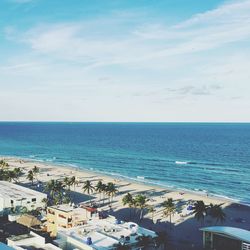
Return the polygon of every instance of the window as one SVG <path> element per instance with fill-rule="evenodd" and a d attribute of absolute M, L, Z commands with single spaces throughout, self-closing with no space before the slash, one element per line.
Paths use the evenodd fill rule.
<path fill-rule="evenodd" d="M 67 218 L 63 215 L 59 214 L 58 216 L 61 218 L 65 219 Z"/>
<path fill-rule="evenodd" d="M 51 210 L 48 210 L 48 213 L 54 215 L 55 215 L 55 212 Z"/>
<path fill-rule="evenodd" d="M 32 198 L 32 202 L 36 202 L 36 198 Z"/>

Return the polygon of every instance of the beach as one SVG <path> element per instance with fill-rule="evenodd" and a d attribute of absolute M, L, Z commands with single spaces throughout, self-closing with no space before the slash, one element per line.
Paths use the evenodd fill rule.
<path fill-rule="evenodd" d="M 144 226 L 158 232 L 163 231 L 167 232 L 170 241 L 174 244 L 182 245 L 189 249 L 200 249 L 202 242 L 202 234 L 198 229 L 204 226 L 216 225 L 210 218 L 205 219 L 204 224 L 194 218 L 194 215 L 187 209 L 188 205 L 198 200 L 203 200 L 206 205 L 213 204 L 223 204 L 222 207 L 226 215 L 226 220 L 222 225 L 238 227 L 249 230 L 250 228 L 250 207 L 240 204 L 228 199 L 201 193 L 189 192 L 185 190 L 173 190 L 158 186 L 154 186 L 138 181 L 132 181 L 128 179 L 115 177 L 111 175 L 104 175 L 97 172 L 71 167 L 56 165 L 48 163 L 10 157 L 3 159 L 9 164 L 10 169 L 20 167 L 25 174 L 20 178 L 19 183 L 42 192 L 45 183 L 52 179 L 57 180 L 63 180 L 63 178 L 75 176 L 79 183 L 71 190 L 74 203 L 85 202 L 89 197 L 82 191 L 83 181 L 90 180 L 94 187 L 100 179 L 103 183 L 113 182 L 119 190 L 113 199 L 112 208 L 107 204 L 101 207 L 102 210 L 123 220 L 138 220 L 137 216 L 130 218 L 130 213 L 128 208 L 122 204 L 122 199 L 129 191 L 132 195 L 141 194 L 147 196 L 147 206 L 153 206 L 155 210 L 153 214 L 145 210 L 144 218 L 140 223 Z M 172 226 L 169 225 L 169 217 L 163 216 L 163 208 L 161 204 L 169 198 L 172 198 L 176 206 L 176 211 L 171 218 Z M 27 174 L 35 165 L 41 170 L 37 177 L 40 184 L 31 186 L 30 182 L 27 179 Z M 92 201 L 99 203 L 100 195 L 94 192 L 90 194 Z"/>

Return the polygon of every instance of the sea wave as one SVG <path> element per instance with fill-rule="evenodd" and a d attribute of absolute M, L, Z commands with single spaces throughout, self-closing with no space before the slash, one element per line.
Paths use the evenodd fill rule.
<path fill-rule="evenodd" d="M 143 179 L 144 181 L 145 177 L 143 176 L 137 176 L 137 179 Z"/>
<path fill-rule="evenodd" d="M 225 166 L 225 164 L 219 163 L 211 163 L 205 162 L 193 161 L 189 161 L 177 160 L 173 163 L 183 165 L 193 165 L 208 166 Z"/>
<path fill-rule="evenodd" d="M 180 168 L 180 172 L 187 171 L 191 173 L 191 171 L 199 168 L 200 170 L 195 172 L 195 175 L 190 175 L 188 181 L 184 178 L 179 178 L 181 173 L 171 172 L 167 171 L 165 175 L 155 171 L 153 176 L 148 173 L 144 172 L 145 176 L 139 174 L 143 173 L 141 171 L 129 172 L 129 169 L 125 169 L 119 173 L 119 169 L 115 170 L 115 168 L 106 168 L 106 167 L 101 170 L 101 165 L 92 167 L 93 164 L 86 164 L 82 162 L 78 164 L 69 162 L 74 162 L 74 160 L 65 159 L 65 162 L 62 158 L 56 157 L 48 157 L 48 155 L 39 156 L 35 154 L 25 158 L 28 160 L 40 162 L 52 162 L 49 164 L 55 164 L 64 166 L 68 166 L 78 168 L 83 170 L 92 171 L 102 174 L 112 176 L 123 179 L 155 186 L 160 186 L 168 189 L 187 190 L 187 192 L 196 192 L 204 194 L 208 194 L 214 196 L 229 199 L 229 198 L 226 194 L 229 192 L 224 192 L 221 189 L 219 194 L 215 192 L 211 182 L 216 180 L 211 179 L 207 180 L 203 180 L 210 171 L 214 173 L 219 171 L 222 174 L 228 172 L 238 172 L 238 170 L 229 167 L 225 168 L 214 167 L 220 164 L 212 164 L 203 162 L 195 161 L 186 161 L 182 160 L 176 161 L 172 160 L 172 163 L 178 164 L 189 165 L 189 167 Z M 238 196 L 236 193 L 231 193 L 230 199 L 237 202 L 239 201 L 234 198 Z M 197 187 L 201 187 L 203 188 L 194 189 L 190 183 L 196 181 Z M 231 184 L 239 185 L 242 183 L 236 181 Z M 25 157 L 19 156 L 15 156 L 21 159 Z M 222 186 L 223 182 L 218 184 L 218 186 Z M 244 204 L 248 203 L 244 199 Z M 216 179 L 217 183 L 220 180 Z M 111 171 L 117 171 L 112 173 Z M 208 185 L 204 185 L 205 182 Z M 204 167 L 205 163 L 207 166 Z M 202 171 L 205 169 L 207 171 Z M 199 178 L 199 180 L 195 179 Z"/>
<path fill-rule="evenodd" d="M 189 163 L 185 161 L 184 161 L 175 161 L 175 163 L 181 165 L 185 165 Z"/>

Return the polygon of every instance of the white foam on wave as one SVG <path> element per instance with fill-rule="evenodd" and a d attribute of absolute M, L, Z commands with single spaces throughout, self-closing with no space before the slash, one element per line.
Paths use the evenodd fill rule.
<path fill-rule="evenodd" d="M 51 157 L 53 158 L 48 158 L 44 160 L 47 162 L 52 162 L 56 160 L 58 158 L 55 157 Z"/>
<path fill-rule="evenodd" d="M 175 164 L 184 165 L 188 164 L 188 162 L 184 161 L 175 161 Z"/>
<path fill-rule="evenodd" d="M 79 168 L 79 166 L 75 164 L 74 164 L 69 163 L 65 164 L 65 166 L 69 166 L 75 168 Z"/>
<path fill-rule="evenodd" d="M 143 179 L 144 181 L 145 177 L 143 176 L 137 176 L 137 179 Z"/>

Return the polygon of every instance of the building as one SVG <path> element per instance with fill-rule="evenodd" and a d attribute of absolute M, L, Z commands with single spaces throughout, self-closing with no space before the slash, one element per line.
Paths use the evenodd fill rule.
<path fill-rule="evenodd" d="M 24 207 L 28 210 L 33 210 L 37 208 L 44 207 L 43 199 L 48 197 L 47 196 L 47 195 L 43 193 L 24 187 L 13 183 L 4 181 L 0 181 L 0 216 L 6 215 L 10 213 L 11 212 L 18 212 L 19 210 L 20 209 Z"/>
<path fill-rule="evenodd" d="M 153 238 L 157 236 L 155 232 L 143 228 L 132 222 L 125 223 L 117 220 L 113 217 L 109 217 L 106 219 L 93 219 L 88 221 L 85 225 L 69 229 L 60 229 L 58 232 L 57 238 L 55 242 L 58 246 L 65 250 L 72 250 L 76 249 L 81 250 L 108 250 L 114 249 L 114 246 L 120 244 L 125 244 L 129 245 L 133 249 L 138 249 L 136 245 L 138 241 L 137 238 L 142 235 L 149 236 Z"/>
<path fill-rule="evenodd" d="M 233 227 L 217 226 L 211 226 L 213 227 L 208 227 L 202 228 L 199 230 L 203 231 L 203 246 L 205 249 L 212 250 L 216 249 L 217 250 L 250 250 L 250 231 L 249 231 L 242 229 Z"/>
<path fill-rule="evenodd" d="M 81 225 L 85 223 L 91 218 L 95 215 L 98 216 L 96 208 L 88 207 L 87 206 L 83 207 L 76 207 L 66 204 L 61 204 L 63 205 L 52 206 L 47 208 L 47 231 L 50 232 L 51 236 L 54 237 L 57 235 L 58 228 L 70 228 Z"/>
<path fill-rule="evenodd" d="M 40 236 L 33 232 L 31 232 L 28 234 L 16 236 L 13 236 L 7 239 L 8 246 L 12 247 L 13 249 L 20 250 L 34 249 L 51 250 L 62 250 L 62 249 L 50 243 L 46 243 L 44 237 Z"/>

